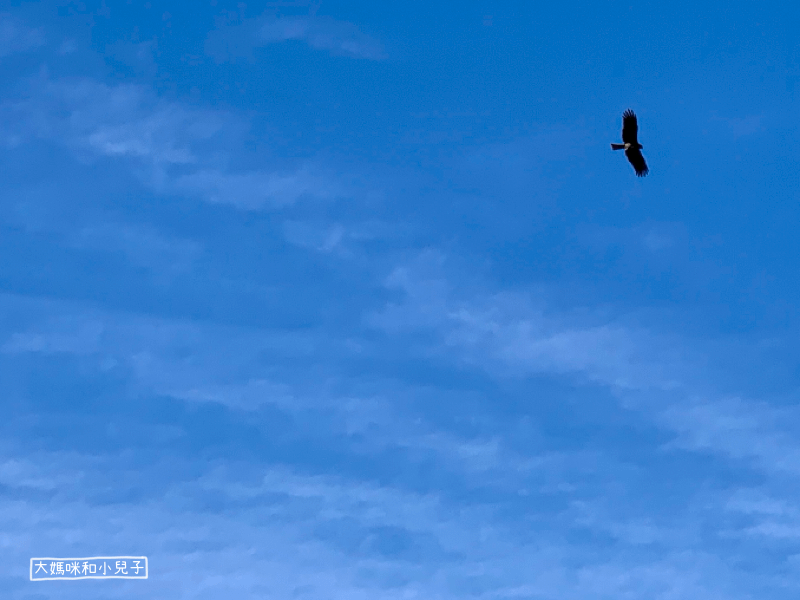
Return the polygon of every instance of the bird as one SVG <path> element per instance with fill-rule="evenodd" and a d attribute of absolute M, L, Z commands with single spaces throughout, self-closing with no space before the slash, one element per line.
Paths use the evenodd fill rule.
<path fill-rule="evenodd" d="M 633 111 L 629 109 L 623 113 L 623 121 L 622 136 L 623 144 L 611 144 L 612 150 L 625 150 L 625 154 L 635 171 L 637 176 L 642 177 L 647 175 L 649 170 L 641 151 L 643 147 L 638 141 L 637 137 L 638 129 L 637 118 Z"/>

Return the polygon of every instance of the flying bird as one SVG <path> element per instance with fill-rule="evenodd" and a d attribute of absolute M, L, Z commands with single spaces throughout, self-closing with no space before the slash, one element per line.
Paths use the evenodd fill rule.
<path fill-rule="evenodd" d="M 625 154 L 635 171 L 637 176 L 642 177 L 647 175 L 649 171 L 644 158 L 640 150 L 644 147 L 638 141 L 637 137 L 638 129 L 637 118 L 633 111 L 629 109 L 623 113 L 623 121 L 622 136 L 623 144 L 611 144 L 612 150 L 625 150 Z"/>

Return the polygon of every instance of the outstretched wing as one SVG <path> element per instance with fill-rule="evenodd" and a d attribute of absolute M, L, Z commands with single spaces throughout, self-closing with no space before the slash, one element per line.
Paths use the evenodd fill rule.
<path fill-rule="evenodd" d="M 647 166 L 644 158 L 639 149 L 634 147 L 631 147 L 625 151 L 626 156 L 636 172 L 637 176 L 642 177 L 648 174 L 649 170 Z"/>
<path fill-rule="evenodd" d="M 628 109 L 623 114 L 623 120 L 622 139 L 624 143 L 637 144 L 638 125 L 636 116 L 632 110 Z"/>

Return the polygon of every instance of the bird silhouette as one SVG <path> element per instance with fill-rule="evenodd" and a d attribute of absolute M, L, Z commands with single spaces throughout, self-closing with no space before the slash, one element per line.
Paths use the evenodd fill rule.
<path fill-rule="evenodd" d="M 642 177 L 647 175 L 649 170 L 641 151 L 643 147 L 638 141 L 637 137 L 638 133 L 638 125 L 636 116 L 632 110 L 628 109 L 623 114 L 623 121 L 622 136 L 623 144 L 611 144 L 612 150 L 620 150 L 624 149 L 626 156 L 636 172 L 637 176 Z"/>

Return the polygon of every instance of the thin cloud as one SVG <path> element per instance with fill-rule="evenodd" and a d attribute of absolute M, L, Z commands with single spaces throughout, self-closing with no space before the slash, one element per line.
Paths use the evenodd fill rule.
<path fill-rule="evenodd" d="M 612 483 L 630 481 L 632 467 L 609 454 L 583 451 L 520 454 L 508 448 L 508 431 L 495 428 L 470 437 L 424 421 L 420 425 L 402 408 L 408 401 L 402 389 L 381 383 L 384 398 L 373 401 L 353 393 L 318 395 L 296 382 L 257 381 L 251 376 L 292 346 L 270 332 L 90 311 L 86 307 L 4 296 L 2 313 L 16 315 L 5 326 L 7 357 L 18 361 L 78 357 L 83 373 L 108 372 L 122 385 L 113 394 L 135 407 L 128 412 L 104 414 L 102 422 L 107 437 L 136 434 L 147 440 L 148 458 L 129 447 L 122 453 L 105 455 L 56 451 L 1 462 L 0 477 L 19 494 L 30 494 L 23 516 L 12 498 L 0 503 L 1 522 L 8 547 L 36 557 L 39 544 L 61 555 L 90 554 L 92 539 L 146 553 L 161 569 L 155 590 L 166 593 L 181 581 L 192 580 L 191 592 L 235 593 L 241 598 L 261 597 L 266 592 L 293 594 L 304 584 L 307 595 L 319 592 L 323 584 L 357 597 L 463 597 L 463 590 L 479 585 L 485 596 L 556 595 L 682 597 L 726 589 L 726 598 L 742 599 L 724 553 L 696 551 L 696 537 L 680 534 L 721 525 L 709 515 L 696 526 L 691 512 L 672 516 L 650 511 L 645 519 L 628 505 L 638 489 Z M 184 400 L 258 411 L 265 402 L 279 410 L 268 420 L 245 417 L 239 425 L 228 420 L 229 411 L 213 412 L 237 431 L 252 437 L 260 422 L 279 421 L 281 433 L 270 431 L 271 443 L 305 443 L 323 451 L 335 440 L 340 445 L 320 463 L 310 461 L 307 452 L 297 464 L 269 453 L 258 460 L 218 460 L 202 465 L 188 461 L 178 442 L 186 439 L 191 420 L 157 427 L 134 419 L 138 411 L 153 411 L 156 405 L 184 392 Z M 432 492 L 416 489 L 391 471 L 377 480 L 329 465 L 329 456 L 345 456 L 350 463 L 389 453 L 415 472 L 435 468 L 438 480 Z M 454 303 L 445 283 L 431 290 L 410 288 L 430 309 Z M 331 355 L 332 348 L 316 337 L 307 344 L 307 362 Z M 436 388 L 424 404 L 454 408 L 463 396 L 446 397 Z M 748 524 L 741 536 L 789 535 L 790 531 Z M 601 552 L 583 539 L 587 529 L 614 541 Z M 33 539 L 28 531 L 43 519 L 55 519 Z M 713 507 L 722 508 L 727 498 L 715 497 Z M 61 483 L 81 478 L 80 489 Z"/>
<path fill-rule="evenodd" d="M 715 391 L 709 380 L 726 374 L 712 367 L 707 353 L 715 346 L 653 332 L 640 326 L 625 325 L 623 321 L 609 322 L 605 316 L 595 325 L 585 316 L 580 323 L 523 294 L 494 294 L 475 290 L 465 294 L 444 271 L 445 258 L 431 251 L 395 269 L 386 281 L 386 287 L 401 296 L 367 318 L 367 323 L 393 336 L 425 334 L 428 344 L 421 351 L 422 355 L 459 363 L 485 371 L 500 380 L 537 375 L 573 377 L 580 382 L 609 387 L 623 407 L 634 410 L 673 439 L 660 445 L 663 452 L 680 450 L 723 457 L 734 468 L 754 468 L 769 478 L 795 477 L 800 471 L 800 446 L 797 442 L 797 410 L 772 407 L 769 403 L 730 397 Z M 756 354 L 754 360 L 770 360 Z"/>
<path fill-rule="evenodd" d="M 692 362 L 681 355 L 689 353 L 664 337 L 623 324 L 602 323 L 591 325 L 570 324 L 567 318 L 545 313 L 545 305 L 521 294 L 478 294 L 468 297 L 457 294 L 441 271 L 442 258 L 427 252 L 414 263 L 396 268 L 386 280 L 387 287 L 403 294 L 404 302 L 391 302 L 380 312 L 368 316 L 368 323 L 390 332 L 426 329 L 438 331 L 442 352 L 455 349 L 463 361 L 497 373 L 525 375 L 540 373 L 573 374 L 621 390 L 640 389 L 672 389 L 679 385 L 679 375 L 687 372 Z"/>
<path fill-rule="evenodd" d="M 275 209 L 285 207 L 303 198 L 332 199 L 346 194 L 348 187 L 339 177 L 308 161 L 288 168 L 245 170 L 228 167 L 241 149 L 241 141 L 248 124 L 231 114 L 221 111 L 190 107 L 181 103 L 161 100 L 143 86 L 126 84 L 111 86 L 88 79 L 52 81 L 46 78 L 32 80 L 28 99 L 10 105 L 9 132 L 19 144 L 37 138 L 67 145 L 79 160 L 90 163 L 102 158 L 124 161 L 130 166 L 131 172 L 156 193 L 187 195 L 212 203 L 227 204 L 245 210 Z"/>
<path fill-rule="evenodd" d="M 0 14 L 0 58 L 35 49 L 45 44 L 43 32 L 37 28 L 31 28 L 9 14 Z"/>
<path fill-rule="evenodd" d="M 292 221 L 286 221 L 283 226 L 285 237 L 291 243 L 298 246 L 325 253 L 329 253 L 341 248 L 346 237 L 349 237 L 347 231 L 342 225 L 338 224 L 325 228 L 315 227 L 307 223 Z"/>
<path fill-rule="evenodd" d="M 575 235 L 579 244 L 592 250 L 605 251 L 609 248 L 617 247 L 632 253 L 641 254 L 642 248 L 651 253 L 659 253 L 676 247 L 685 245 L 684 240 L 685 236 L 679 228 L 670 223 L 659 223 L 655 225 L 642 224 L 627 228 L 593 226 L 581 224 L 575 228 Z"/>
<path fill-rule="evenodd" d="M 722 121 L 729 129 L 734 139 L 763 132 L 765 129 L 763 123 L 764 115 L 752 115 L 744 117 L 734 117 L 714 116 L 711 120 L 718 121 Z"/>
<path fill-rule="evenodd" d="M 436 493 L 421 493 L 340 476 L 307 475 L 289 467 L 256 465 L 233 461 L 208 464 L 199 476 L 178 456 L 141 463 L 131 456 L 94 456 L 69 452 L 35 454 L 27 462 L 7 464 L 5 477 L 18 491 L 30 483 L 21 469 L 35 466 L 35 485 L 56 496 L 21 503 L 5 497 L 0 503 L 5 546 L 34 557 L 41 546 L 61 555 L 90 554 L 96 541 L 145 553 L 160 570 L 152 582 L 154 592 L 184 598 L 204 593 L 250 598 L 299 595 L 318 597 L 328 588 L 353 598 L 398 598 L 411 597 L 462 598 L 465 589 L 483 589 L 482 597 L 557 597 L 566 593 L 572 597 L 643 596 L 685 597 L 731 587 L 725 598 L 747 598 L 733 589 L 731 569 L 715 556 L 697 551 L 667 551 L 652 559 L 612 547 L 601 553 L 580 553 L 579 547 L 556 536 L 543 520 L 533 538 L 526 539 L 519 522 L 508 523 L 491 505 L 454 506 Z M 133 493 L 144 481 L 157 482 L 157 499 L 125 501 L 125 489 Z M 82 592 L 84 598 L 100 598 L 90 590 Z M 80 479 L 80 488 L 62 483 Z M 34 539 L 29 533 L 48 524 Z"/>
<path fill-rule="evenodd" d="M 249 56 L 254 48 L 292 40 L 304 42 L 314 49 L 328 51 L 330 54 L 370 60 L 381 60 L 386 58 L 386 54 L 382 46 L 377 40 L 362 32 L 354 24 L 324 16 L 289 16 L 283 17 L 263 16 L 257 19 L 247 20 L 240 24 L 224 26 L 209 35 L 206 45 L 206 52 L 217 59 L 223 61 L 239 56 Z"/>
<path fill-rule="evenodd" d="M 450 268 L 449 259 L 433 251 L 411 261 L 422 240 L 452 239 L 434 218 L 420 219 L 412 176 L 374 203 L 330 203 L 360 187 L 315 161 L 276 158 L 251 142 L 248 117 L 160 97 L 153 89 L 88 79 L 54 80 L 45 75 L 31 81 L 29 97 L 4 104 L 0 119 L 26 147 L 11 159 L 34 156 L 43 180 L 39 197 L 10 185 L 2 211 L 10 244 L 23 259 L 5 266 L 2 279 L 18 294 L 0 294 L 0 377 L 6 408 L 0 442 L 0 558 L 9 568 L 1 588 L 11 600 L 30 594 L 26 555 L 148 554 L 154 567 L 147 594 L 172 598 L 481 598 L 631 598 L 741 600 L 754 597 L 795 598 L 799 581 L 790 558 L 799 524 L 794 506 L 797 413 L 750 401 L 720 402 L 705 362 L 714 345 L 666 333 L 674 326 L 592 304 L 572 311 L 535 289 L 517 289 Z M 569 169 L 580 146 L 559 145 L 555 136 L 484 148 L 449 162 L 443 177 L 452 185 L 534 206 L 529 191 L 539 190 L 540 202 L 561 202 L 550 167 Z M 256 30 L 232 29 L 246 47 L 294 40 L 295 47 L 364 58 L 364 50 L 340 44 L 353 31 L 328 27 L 326 36 L 314 28 L 322 19 L 255 19 Z M 628 247 L 661 252 L 668 236 L 679 251 L 686 236 L 641 227 L 624 233 Z M 365 211 L 404 221 L 419 233 L 387 245 Z M 85 600 L 124 596 L 127 590 L 105 585 L 64 588 L 64 594 Z M 165 290 L 139 285 L 140 270 L 182 274 L 181 285 Z M 199 206 L 186 198 L 246 210 L 291 210 L 266 218 Z M 112 290 L 121 259 L 139 268 L 132 286 Z M 529 220 L 511 204 L 483 202 L 521 224 Z M 121 48 L 117 58 L 134 65 L 146 48 Z M 736 496 L 742 485 L 759 485 L 758 494 Z M 37 298 L 35 294 L 83 298 L 78 302 Z M 73 202 L 76 195 L 104 198 L 94 204 Z M 115 311 L 108 306 L 134 307 L 150 315 Z M 359 325 L 358 316 L 371 309 L 370 328 Z M 551 283 L 556 295 L 577 281 Z M 751 355 L 733 350 L 742 365 Z"/>
<path fill-rule="evenodd" d="M 220 141 L 220 137 L 234 125 L 232 117 L 221 112 L 189 108 L 178 103 L 159 100 L 149 89 L 138 85 L 108 85 L 91 79 L 53 80 L 46 77 L 31 79 L 27 96 L 10 105 L 9 109 L 17 119 L 17 129 L 28 139 L 42 138 L 60 142 L 72 148 L 80 158 L 86 161 L 98 156 L 132 159 L 162 170 L 172 165 L 185 165 L 197 162 L 196 151 L 203 142 Z"/>
<path fill-rule="evenodd" d="M 763 402 L 747 402 L 740 398 L 708 399 L 697 398 L 675 403 L 661 412 L 657 418 L 679 435 L 665 447 L 717 453 L 736 461 L 746 461 L 754 463 L 761 470 L 778 474 L 785 473 L 796 475 L 800 473 L 800 446 L 797 442 L 797 428 L 791 425 L 798 422 L 798 411 L 794 409 L 777 409 Z"/>
<path fill-rule="evenodd" d="M 360 456 L 389 450 L 400 451 L 413 463 L 434 460 L 443 469 L 466 476 L 481 476 L 482 484 L 514 489 L 524 479 L 524 485 L 537 489 L 565 476 L 567 472 L 580 472 L 588 457 L 559 456 L 556 452 L 533 456 L 518 453 L 498 436 L 462 435 L 439 428 L 421 419 L 418 412 L 404 408 L 407 403 L 459 402 L 463 398 L 443 390 L 418 388 L 389 381 L 345 381 L 348 392 L 336 391 L 334 384 L 323 381 L 315 384 L 290 379 L 272 381 L 257 369 L 242 374 L 241 365 L 255 365 L 265 357 L 278 357 L 303 340 L 280 340 L 266 332 L 130 315 L 99 312 L 90 315 L 57 302 L 33 303 L 22 298 L 4 297 L 1 304 L 10 312 L 39 314 L 45 309 L 51 315 L 0 337 L 0 351 L 7 356 L 76 356 L 102 373 L 108 367 L 129 374 L 129 389 L 124 395 L 155 395 L 174 398 L 196 405 L 213 403 L 236 411 L 253 412 L 267 406 L 298 421 L 324 424 L 329 437 L 356 436 L 360 441 L 348 450 Z M 306 353 L 296 351 L 294 361 L 304 373 L 322 348 L 329 354 L 342 350 L 338 347 L 313 338 Z M 186 348 L 193 349 L 187 360 Z M 294 433 L 303 434 L 302 425 Z"/>
<path fill-rule="evenodd" d="M 115 61 L 132 69 L 136 72 L 152 75 L 157 71 L 157 66 L 153 55 L 157 53 L 157 39 L 137 42 L 122 40 L 109 44 L 106 48 L 106 56 L 111 58 Z"/>
<path fill-rule="evenodd" d="M 332 199 L 341 193 L 334 185 L 313 173 L 306 167 L 302 167 L 293 172 L 273 173 L 259 171 L 240 173 L 226 173 L 215 170 L 202 170 L 178 177 L 173 184 L 174 190 L 202 197 L 210 202 L 234 205 L 244 210 L 257 210 L 265 207 L 278 208 L 290 205 L 302 198 Z"/>
<path fill-rule="evenodd" d="M 192 265 L 202 253 L 202 248 L 198 243 L 188 240 L 172 238 L 163 235 L 151 227 L 112 223 L 92 224 L 82 228 L 77 234 L 69 237 L 68 244 L 97 251 L 121 252 L 132 265 L 149 269 L 166 278 L 179 273 L 188 273 L 191 269 Z"/>
<path fill-rule="evenodd" d="M 285 238 L 289 243 L 308 250 L 341 257 L 354 258 L 363 248 L 358 247 L 380 240 L 396 239 L 403 234 L 403 226 L 376 220 L 342 223 L 330 223 L 318 220 L 311 221 L 293 220 L 288 220 L 283 223 L 283 229 Z"/>

